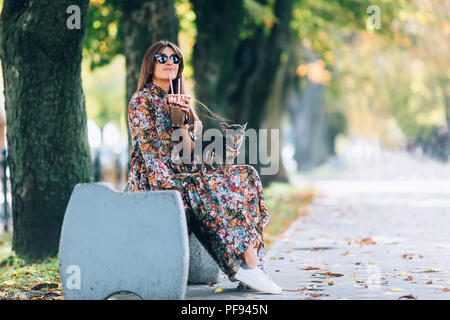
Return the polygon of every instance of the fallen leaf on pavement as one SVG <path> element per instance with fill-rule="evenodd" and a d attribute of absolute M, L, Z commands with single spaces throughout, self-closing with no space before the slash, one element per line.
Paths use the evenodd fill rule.
<path fill-rule="evenodd" d="M 321 270 L 321 268 L 319 267 L 313 267 L 309 266 L 301 269 L 304 270 Z"/>
<path fill-rule="evenodd" d="M 410 299 L 417 300 L 417 297 L 412 295 L 412 294 L 408 295 L 405 295 L 398 298 L 397 299 L 397 300 L 404 299 Z"/>
<path fill-rule="evenodd" d="M 409 276 L 403 280 L 409 281 L 413 280 L 413 277 L 412 276 Z"/>
<path fill-rule="evenodd" d="M 355 280 L 355 283 L 364 283 L 364 281 L 359 280 Z"/>
<path fill-rule="evenodd" d="M 441 290 L 445 292 L 450 292 L 450 289 L 446 288 L 442 288 Z"/>
<path fill-rule="evenodd" d="M 326 296 L 330 296 L 327 294 L 308 294 L 309 296 L 313 297 Z"/>
<path fill-rule="evenodd" d="M 324 275 L 328 277 L 341 277 L 344 275 L 339 273 L 326 272 L 321 274 Z"/>
<path fill-rule="evenodd" d="M 355 243 L 361 245 L 359 246 L 366 245 L 372 245 L 377 243 L 370 238 L 364 238 L 360 240 L 356 240 L 354 241 Z"/>
<path fill-rule="evenodd" d="M 408 274 L 407 273 L 403 271 L 402 271 L 398 273 L 399 276 L 403 276 Z"/>
<path fill-rule="evenodd" d="M 215 291 L 215 293 L 219 293 L 223 291 L 223 289 L 221 288 L 217 288 Z"/>
<path fill-rule="evenodd" d="M 391 291 L 403 291 L 403 289 L 401 288 L 390 288 Z"/>
<path fill-rule="evenodd" d="M 430 280 L 425 283 L 428 285 L 434 283 L 431 281 L 433 280 Z"/>
<path fill-rule="evenodd" d="M 334 285 L 334 281 L 333 280 L 329 280 L 328 283 L 328 285 Z"/>

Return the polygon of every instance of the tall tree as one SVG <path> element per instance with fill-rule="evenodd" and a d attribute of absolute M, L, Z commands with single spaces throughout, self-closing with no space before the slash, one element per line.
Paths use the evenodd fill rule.
<path fill-rule="evenodd" d="M 201 0 L 192 0 L 196 15 L 197 37 L 194 47 L 193 55 L 193 59 L 195 86 L 195 91 L 197 98 L 209 105 L 215 112 L 227 117 L 232 114 L 228 101 L 228 89 L 231 85 L 233 74 L 236 70 L 236 60 L 235 62 L 236 51 L 240 42 L 240 36 L 244 23 L 245 8 L 242 0 L 217 1 Z M 204 128 L 220 128 L 219 123 L 204 118 Z M 244 70 L 249 66 L 245 65 L 240 65 L 238 70 Z"/>
<path fill-rule="evenodd" d="M 61 227 L 66 207 L 74 186 L 78 183 L 91 181 L 91 161 L 87 135 L 85 104 L 81 81 L 82 42 L 89 0 L 66 0 L 56 1 L 45 0 L 38 2 L 23 0 L 4 0 L 0 22 L 0 56 L 2 63 L 4 82 L 5 104 L 7 119 L 8 160 L 11 174 L 12 207 L 14 224 L 13 249 L 19 255 L 35 258 L 40 258 L 57 253 Z"/>
<path fill-rule="evenodd" d="M 292 15 L 292 0 L 276 0 L 274 5 L 273 14 L 268 1 L 262 0 L 233 1 L 221 2 L 198 0 L 192 0 L 197 17 L 197 38 L 194 50 L 194 77 L 196 81 L 196 95 L 202 100 L 213 107 L 214 111 L 238 122 L 248 122 L 247 128 L 260 129 L 266 115 L 266 104 L 280 64 L 280 56 L 290 37 L 289 23 Z M 207 121 L 205 128 L 218 127 L 217 123 Z M 259 163 L 253 164 L 259 171 Z M 248 157 L 248 144 L 245 153 Z M 256 19 L 251 16 L 256 13 Z"/>

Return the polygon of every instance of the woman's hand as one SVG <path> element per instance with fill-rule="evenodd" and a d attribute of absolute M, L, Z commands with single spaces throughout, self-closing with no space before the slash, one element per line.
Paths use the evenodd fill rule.
<path fill-rule="evenodd" d="M 181 110 L 185 112 L 187 115 L 189 112 L 191 107 L 190 105 L 190 101 L 191 97 L 188 95 L 181 95 L 181 97 L 180 101 L 175 104 L 179 105 Z"/>

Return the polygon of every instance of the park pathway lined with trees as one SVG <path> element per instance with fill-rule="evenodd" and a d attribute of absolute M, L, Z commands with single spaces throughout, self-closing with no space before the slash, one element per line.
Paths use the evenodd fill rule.
<path fill-rule="evenodd" d="M 347 169 L 333 179 L 317 179 L 311 180 L 320 194 L 309 208 L 309 214 L 298 219 L 269 250 L 266 257 L 267 270 L 278 284 L 288 290 L 279 295 L 261 294 L 251 290 L 236 290 L 237 284 L 220 277 L 219 283 L 213 286 L 189 286 L 185 299 L 415 299 L 450 299 L 450 259 L 448 252 L 450 246 L 448 226 L 450 222 L 450 166 L 426 159 L 417 160 L 407 153 L 388 153 L 380 153 L 378 157 L 370 159 L 355 159 L 347 161 Z"/>

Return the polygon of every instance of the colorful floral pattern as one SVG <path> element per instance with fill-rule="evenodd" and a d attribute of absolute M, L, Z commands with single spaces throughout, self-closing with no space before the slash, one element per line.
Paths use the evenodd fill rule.
<path fill-rule="evenodd" d="M 128 108 L 128 123 L 132 140 L 132 150 L 129 163 L 128 183 L 125 191 L 133 192 L 149 190 L 178 190 L 181 194 L 186 212 L 190 212 L 189 220 L 191 229 L 225 274 L 232 280 L 234 274 L 237 270 L 236 263 L 249 245 L 253 244 L 258 256 L 262 260 L 265 253 L 263 235 L 263 230 L 270 220 L 267 209 L 260 177 L 254 167 L 247 165 L 232 165 L 230 177 L 226 177 L 220 172 L 204 171 L 203 175 L 199 171 L 200 164 L 175 163 L 172 152 L 177 142 L 170 139 L 173 131 L 168 114 L 164 106 L 164 97 L 168 92 L 149 82 L 143 89 L 133 95 Z M 179 173 L 190 173 L 184 175 Z"/>

